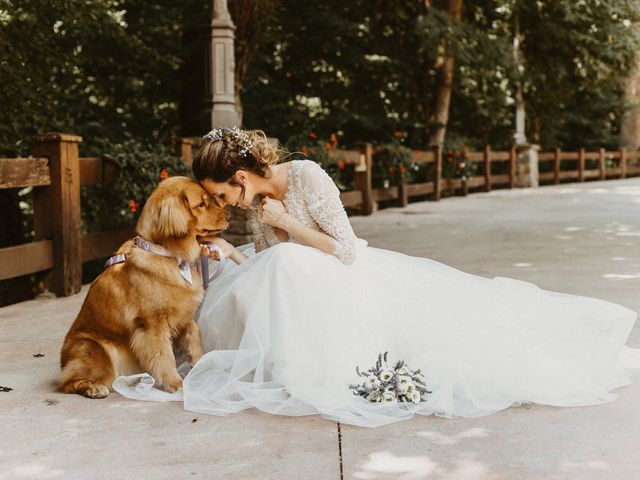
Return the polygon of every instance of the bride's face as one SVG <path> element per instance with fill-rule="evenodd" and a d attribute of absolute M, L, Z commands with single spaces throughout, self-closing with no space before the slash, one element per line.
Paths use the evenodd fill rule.
<path fill-rule="evenodd" d="M 245 192 L 243 197 L 242 188 L 238 185 L 228 182 L 216 182 L 210 179 L 205 179 L 200 181 L 200 185 L 204 188 L 220 207 L 224 207 L 228 205 L 234 206 L 245 209 L 250 206 L 253 202 L 256 192 L 252 178 L 253 177 L 243 170 L 238 170 L 234 176 L 237 182 L 244 185 Z"/>

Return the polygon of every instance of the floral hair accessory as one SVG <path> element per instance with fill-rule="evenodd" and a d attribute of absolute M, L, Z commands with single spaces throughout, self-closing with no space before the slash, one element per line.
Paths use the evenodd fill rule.
<path fill-rule="evenodd" d="M 202 137 L 203 139 L 213 141 L 219 141 L 226 135 L 231 136 L 237 143 L 239 147 L 239 155 L 244 158 L 249 151 L 250 151 L 254 144 L 247 131 L 236 127 L 216 127 Z"/>

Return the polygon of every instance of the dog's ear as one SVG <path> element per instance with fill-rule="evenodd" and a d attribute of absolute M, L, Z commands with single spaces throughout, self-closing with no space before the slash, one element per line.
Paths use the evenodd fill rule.
<path fill-rule="evenodd" d="M 191 229 L 192 215 L 184 194 L 175 194 L 171 195 L 166 195 L 159 199 L 151 198 L 145 205 L 137 225 L 136 229 L 140 235 L 152 241 L 159 242 L 167 238 L 178 238 L 187 236 Z"/>

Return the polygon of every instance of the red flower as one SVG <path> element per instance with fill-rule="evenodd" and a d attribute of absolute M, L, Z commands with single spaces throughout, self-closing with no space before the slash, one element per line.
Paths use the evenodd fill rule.
<path fill-rule="evenodd" d="M 337 167 L 342 170 L 345 168 L 345 162 L 344 160 L 340 160 L 337 164 Z"/>
<path fill-rule="evenodd" d="M 337 139 L 336 135 L 332 133 L 330 137 L 330 140 L 332 144 L 336 144 L 337 143 Z"/>
<path fill-rule="evenodd" d="M 313 140 L 315 140 L 317 138 L 317 134 L 313 131 L 310 131 L 309 134 L 309 138 Z"/>
<path fill-rule="evenodd" d="M 166 168 L 163 168 L 160 173 L 160 179 L 163 180 L 167 179 L 169 177 L 168 170 L 167 172 Z"/>
<path fill-rule="evenodd" d="M 404 165 L 400 165 L 399 168 L 400 173 L 403 174 L 406 172 L 406 167 Z"/>
<path fill-rule="evenodd" d="M 331 151 L 333 149 L 334 145 L 331 143 L 326 143 L 326 146 L 327 150 Z"/>
<path fill-rule="evenodd" d="M 396 138 L 400 139 L 404 138 L 405 135 L 404 132 L 400 131 L 394 131 L 393 134 Z"/>
<path fill-rule="evenodd" d="M 134 199 L 130 199 L 129 202 L 128 202 L 131 213 L 135 213 L 136 212 L 138 208 L 138 204 L 136 203 Z"/>
<path fill-rule="evenodd" d="M 308 154 L 308 149 L 306 147 L 302 147 L 301 150 L 302 153 L 306 155 Z"/>

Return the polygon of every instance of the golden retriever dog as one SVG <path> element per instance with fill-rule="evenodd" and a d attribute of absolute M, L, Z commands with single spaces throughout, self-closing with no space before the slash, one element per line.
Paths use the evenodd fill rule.
<path fill-rule="evenodd" d="M 118 251 L 120 262 L 109 266 L 92 284 L 79 313 L 67 334 L 62 348 L 60 384 L 64 392 L 81 394 L 91 398 L 103 398 L 107 396 L 115 377 L 147 371 L 166 391 L 173 392 L 181 387 L 182 380 L 177 371 L 173 349 L 174 345 L 188 356 L 191 363 L 195 363 L 203 354 L 200 333 L 193 316 L 204 295 L 201 276 L 194 263 L 199 259 L 201 250 L 198 238 L 216 234 L 228 227 L 229 214 L 211 201 L 209 195 L 194 181 L 186 177 L 172 177 L 163 181 L 151 195 L 145 205 L 136 226 L 136 232 L 142 241 L 152 242 L 140 245 L 136 239 L 125 242 Z"/>

